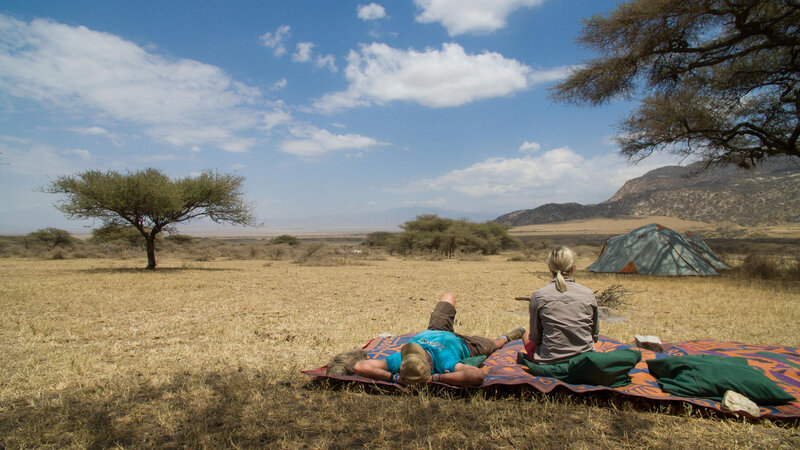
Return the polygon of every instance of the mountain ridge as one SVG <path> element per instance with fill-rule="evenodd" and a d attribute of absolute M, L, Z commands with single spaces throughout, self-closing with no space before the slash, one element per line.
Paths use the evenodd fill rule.
<path fill-rule="evenodd" d="M 546 204 L 532 209 L 518 210 L 497 217 L 495 221 L 515 226 L 534 225 L 592 218 L 612 218 L 626 216 L 667 216 L 709 223 L 729 222 L 746 226 L 785 223 L 800 223 L 800 163 L 790 158 L 774 158 L 749 171 L 733 167 L 711 168 L 701 172 L 704 163 L 695 163 L 685 166 L 667 166 L 652 170 L 640 177 L 629 180 L 609 199 L 597 204 L 583 205 L 578 203 Z"/>

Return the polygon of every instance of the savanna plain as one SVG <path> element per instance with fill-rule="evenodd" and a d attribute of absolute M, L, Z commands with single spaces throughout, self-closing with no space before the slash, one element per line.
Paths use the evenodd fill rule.
<path fill-rule="evenodd" d="M 549 280 L 543 249 L 494 255 L 447 258 L 394 255 L 368 249 L 352 253 L 352 244 L 320 264 L 278 257 L 254 256 L 250 258 L 163 256 L 156 271 L 144 270 L 144 253 L 123 259 L 83 257 L 78 259 L 0 257 L 0 447 L 96 448 L 253 447 L 312 448 L 362 447 L 377 448 L 566 448 L 627 447 L 800 448 L 798 421 L 749 420 L 716 414 L 684 404 L 651 404 L 607 394 L 583 395 L 475 391 L 464 394 L 423 388 L 404 393 L 314 381 L 299 371 L 323 366 L 334 354 L 360 346 L 381 333 L 401 334 L 424 329 L 433 304 L 444 291 L 457 294 L 457 332 L 495 336 L 528 323 L 526 296 Z M 601 334 L 629 343 L 635 334 L 653 334 L 668 342 L 707 339 L 800 347 L 800 284 L 796 279 L 748 277 L 740 267 L 745 257 L 736 239 L 728 239 L 724 255 L 734 269 L 714 278 L 601 275 L 579 269 L 575 280 L 598 292 L 619 284 L 623 293 L 610 308 L 625 321 L 601 323 Z M 579 252 L 578 267 L 585 268 L 599 255 L 601 242 L 570 242 Z M 794 265 L 798 252 L 777 243 L 767 249 L 773 257 L 779 250 Z M 751 240 L 749 249 L 766 248 Z"/>

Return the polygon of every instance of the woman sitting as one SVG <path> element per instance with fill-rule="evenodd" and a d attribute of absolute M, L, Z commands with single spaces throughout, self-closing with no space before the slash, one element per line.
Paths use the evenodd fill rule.
<path fill-rule="evenodd" d="M 567 247 L 558 247 L 551 251 L 548 258 L 548 267 L 554 278 L 551 282 L 533 293 L 530 303 L 530 328 L 523 338 L 528 359 L 537 364 L 554 364 L 566 361 L 579 354 L 594 351 L 594 343 L 598 341 L 599 329 L 599 320 L 597 302 L 591 290 L 575 282 L 572 277 L 575 266 L 575 253 Z"/>

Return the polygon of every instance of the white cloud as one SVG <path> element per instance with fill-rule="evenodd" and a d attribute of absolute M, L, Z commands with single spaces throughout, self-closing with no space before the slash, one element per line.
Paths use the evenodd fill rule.
<path fill-rule="evenodd" d="M 386 13 L 384 7 L 375 3 L 371 3 L 367 5 L 358 5 L 357 12 L 359 18 L 365 21 L 370 20 L 374 20 L 384 18 L 386 17 Z"/>
<path fill-rule="evenodd" d="M 442 207 L 448 205 L 448 199 L 441 197 L 427 200 L 408 200 L 403 202 L 403 205 L 410 207 L 412 206 L 417 207 Z"/>
<path fill-rule="evenodd" d="M 571 172 L 573 176 L 580 170 L 580 164 L 584 158 L 566 147 L 551 150 L 538 157 L 527 156 L 519 158 L 491 158 L 464 169 L 455 170 L 442 176 L 432 179 L 420 181 L 418 184 L 433 190 L 450 189 L 463 194 L 476 197 L 517 193 L 529 189 L 541 189 L 542 187 L 555 185 L 567 172 Z"/>
<path fill-rule="evenodd" d="M 4 135 L 0 135 L 0 140 L 13 143 L 16 144 L 30 144 L 31 140 L 14 136 Z"/>
<path fill-rule="evenodd" d="M 75 163 L 74 158 L 65 158 L 64 154 L 72 154 L 81 155 L 72 151 L 60 151 L 55 147 L 25 140 L 21 141 L 15 141 L 11 139 L 3 139 L 0 143 L 0 153 L 2 154 L 3 170 L 12 174 L 39 177 L 43 175 L 55 176 L 76 171 L 78 167 Z M 15 145 L 10 145 L 3 141 L 9 142 Z"/>
<path fill-rule="evenodd" d="M 141 125 L 151 137 L 178 145 L 210 144 L 225 149 L 244 149 L 247 142 L 236 135 L 238 131 L 250 129 L 260 121 L 261 114 L 254 107 L 261 95 L 260 91 L 231 79 L 219 68 L 192 60 L 167 58 L 147 51 L 135 44 L 110 34 L 90 30 L 84 27 L 73 27 L 44 20 L 36 20 L 26 23 L 0 15 L 0 90 L 12 96 L 54 105 L 72 113 L 95 115 Z M 98 127 L 84 129 L 85 133 L 102 134 L 104 130 Z"/>
<path fill-rule="evenodd" d="M 526 141 L 519 147 L 518 151 L 522 153 L 533 153 L 538 152 L 541 148 L 541 144 L 540 144 L 536 142 L 530 142 Z"/>
<path fill-rule="evenodd" d="M 315 63 L 316 68 L 326 69 L 334 73 L 336 73 L 338 70 L 335 63 L 335 57 L 330 54 L 325 56 L 317 56 Z"/>
<path fill-rule="evenodd" d="M 345 75 L 350 84 L 347 90 L 328 94 L 317 100 L 314 105 L 321 112 L 331 112 L 353 107 L 388 103 L 394 101 L 412 101 L 425 106 L 437 108 L 459 106 L 476 100 L 510 95 L 528 89 L 535 83 L 563 77 L 569 69 L 559 68 L 539 73 L 526 65 L 493 52 L 486 52 L 479 54 L 467 54 L 460 45 L 453 43 L 444 44 L 441 50 L 429 49 L 423 51 L 395 49 L 380 43 L 361 46 L 359 51 L 350 50 Z"/>
<path fill-rule="evenodd" d="M 255 145 L 257 139 L 251 138 L 237 138 L 235 139 L 227 139 L 219 146 L 224 150 L 231 152 L 237 153 L 242 152 L 246 152 Z"/>
<path fill-rule="evenodd" d="M 296 62 L 310 62 L 313 60 L 314 68 L 327 69 L 334 73 L 338 70 L 335 63 L 335 57 L 329 54 L 324 56 L 318 55 L 314 56 L 313 48 L 314 44 L 310 42 L 301 42 L 296 45 L 297 51 L 292 56 L 292 60 Z"/>
<path fill-rule="evenodd" d="M 606 200 L 629 179 L 640 176 L 650 170 L 671 163 L 664 159 L 637 165 L 629 165 L 624 158 L 615 153 L 604 154 L 590 159 L 584 158 L 568 147 L 561 147 L 536 155 L 527 155 L 517 158 L 490 158 L 466 168 L 455 170 L 437 177 L 419 180 L 410 184 L 408 190 L 416 192 L 424 191 L 433 192 L 448 191 L 476 199 L 494 199 L 503 204 L 528 204 L 532 207 L 551 202 L 559 203 L 574 201 L 597 202 Z"/>
<path fill-rule="evenodd" d="M 286 78 L 282 78 L 271 85 L 269 89 L 272 90 L 279 90 L 285 88 L 288 84 L 288 80 L 287 82 Z"/>
<path fill-rule="evenodd" d="M 290 27 L 287 25 L 280 25 L 275 32 L 267 32 L 260 36 L 260 39 L 263 45 L 273 50 L 273 54 L 278 57 L 284 55 L 287 51 L 285 47 L 284 40 L 290 33 Z"/>
<path fill-rule="evenodd" d="M 546 0 L 414 0 L 421 12 L 416 18 L 417 22 L 426 23 L 440 22 L 452 36 L 468 33 L 488 33 L 505 27 L 507 17 L 514 11 L 521 8 L 528 8 L 537 6 Z"/>
<path fill-rule="evenodd" d="M 292 55 L 292 60 L 296 62 L 307 62 L 311 60 L 312 50 L 314 44 L 309 42 L 301 42 L 296 44 L 297 49 L 296 53 Z"/>
<path fill-rule="evenodd" d="M 110 132 L 102 127 L 94 126 L 92 127 L 84 128 L 80 127 L 72 128 L 67 128 L 68 131 L 71 131 L 79 134 L 91 136 L 103 136 L 110 140 L 114 145 L 119 146 L 124 146 L 124 139 L 118 135 Z"/>
<path fill-rule="evenodd" d="M 75 128 L 71 129 L 71 130 L 81 134 L 92 135 L 104 135 L 108 134 L 108 131 L 101 127 L 93 126 L 95 127 L 83 128 Z"/>
<path fill-rule="evenodd" d="M 303 125 L 290 128 L 291 138 L 284 141 L 279 145 L 279 149 L 283 152 L 303 157 L 317 157 L 333 151 L 342 150 L 359 150 L 383 144 L 375 139 L 355 134 L 334 134 L 326 130 L 307 125 Z"/>
<path fill-rule="evenodd" d="M 160 154 L 143 156 L 139 155 L 136 156 L 135 159 L 140 161 L 149 164 L 160 162 L 168 162 L 186 159 L 176 154 L 165 153 L 167 154 Z"/>
<path fill-rule="evenodd" d="M 263 120 L 263 126 L 266 131 L 271 131 L 273 128 L 291 123 L 293 119 L 292 115 L 280 107 L 277 107 L 271 112 L 264 113 Z"/>

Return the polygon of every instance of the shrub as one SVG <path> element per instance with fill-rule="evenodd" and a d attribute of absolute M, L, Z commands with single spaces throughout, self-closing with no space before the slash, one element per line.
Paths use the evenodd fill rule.
<path fill-rule="evenodd" d="M 297 259 L 297 262 L 301 264 L 318 264 L 323 262 L 329 258 L 333 251 L 328 243 L 324 241 L 309 244 Z"/>
<path fill-rule="evenodd" d="M 791 280 L 800 280 L 800 257 L 794 257 L 793 264 L 789 263 L 785 273 L 785 277 Z M 782 260 L 785 261 L 787 260 Z"/>
<path fill-rule="evenodd" d="M 778 259 L 756 254 L 751 254 L 746 256 L 737 269 L 747 277 L 771 280 L 781 279 L 790 280 L 796 280 L 800 279 L 800 259 L 796 258 L 793 260 L 783 257 Z"/>
<path fill-rule="evenodd" d="M 205 251 L 198 253 L 195 254 L 193 258 L 194 261 L 203 262 L 212 261 L 215 259 L 208 250 L 205 250 Z"/>
<path fill-rule="evenodd" d="M 193 240 L 192 236 L 177 234 L 171 234 L 166 236 L 165 240 L 181 245 L 190 244 Z"/>
<path fill-rule="evenodd" d="M 515 253 L 509 257 L 508 260 L 510 262 L 524 262 L 529 260 L 528 256 L 525 255 L 527 254 L 521 253 Z"/>
<path fill-rule="evenodd" d="M 265 250 L 265 258 L 272 260 L 280 260 L 287 259 L 293 256 L 293 252 L 292 247 L 286 244 L 269 245 Z"/>
<path fill-rule="evenodd" d="M 393 244 L 393 242 L 396 238 L 397 234 L 388 232 L 374 232 L 366 235 L 365 240 L 363 244 L 369 247 L 379 247 L 390 248 Z"/>
<path fill-rule="evenodd" d="M 363 259 L 352 253 L 352 248 L 333 246 L 324 241 L 320 241 L 307 245 L 296 259 L 296 263 L 311 266 L 330 266 L 357 263 L 356 261 Z"/>
<path fill-rule="evenodd" d="M 545 238 L 531 238 L 526 240 L 522 242 L 524 250 L 551 250 L 554 246 L 553 242 L 549 239 Z"/>
<path fill-rule="evenodd" d="M 762 255 L 751 254 L 746 256 L 739 269 L 746 275 L 751 278 L 772 279 L 780 278 L 780 270 L 776 261 Z"/>

